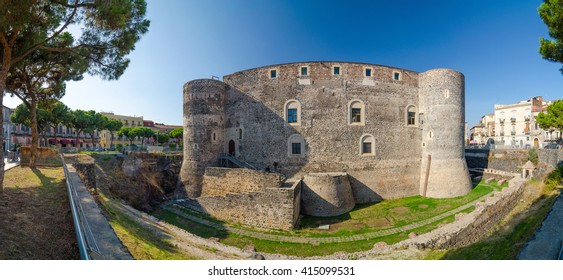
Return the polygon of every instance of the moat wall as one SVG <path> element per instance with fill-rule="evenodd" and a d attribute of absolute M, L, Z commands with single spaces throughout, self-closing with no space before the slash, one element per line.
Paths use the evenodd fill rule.
<path fill-rule="evenodd" d="M 453 223 L 447 224 L 435 230 L 398 243 L 392 247 L 399 248 L 416 247 L 420 249 L 430 248 L 435 249 L 447 249 L 469 245 L 481 239 L 488 234 L 491 229 L 497 222 L 508 214 L 516 204 L 520 198 L 524 190 L 526 179 L 516 178 L 509 181 L 509 186 L 499 192 L 495 192 L 494 196 L 487 198 L 485 202 L 478 202 L 474 211 L 470 213 L 459 216 Z"/>
<path fill-rule="evenodd" d="M 300 213 L 301 185 L 301 180 L 289 187 L 280 187 L 279 174 L 266 173 L 244 169 L 208 168 L 203 179 L 205 193 L 214 194 L 210 196 L 203 196 L 193 199 L 187 199 L 181 204 L 192 209 L 208 214 L 218 219 L 268 229 L 275 229 L 292 230 L 297 222 Z"/>

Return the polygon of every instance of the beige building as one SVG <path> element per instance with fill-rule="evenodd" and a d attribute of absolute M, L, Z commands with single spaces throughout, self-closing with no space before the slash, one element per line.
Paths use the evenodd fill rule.
<path fill-rule="evenodd" d="M 111 119 L 119 120 L 123 125 L 125 127 L 130 127 L 143 126 L 143 116 L 134 116 L 118 115 L 113 113 L 105 112 L 101 112 L 101 114 Z M 100 134 L 100 143 L 101 147 L 106 148 L 110 148 L 111 144 L 111 133 L 107 130 L 103 130 Z M 129 139 L 125 138 L 126 137 L 120 138 L 117 136 L 117 132 L 114 133 L 113 145 L 121 144 L 124 146 L 129 145 L 130 143 Z M 141 141 L 137 138 L 132 144 L 140 145 Z"/>
<path fill-rule="evenodd" d="M 541 129 L 537 123 L 535 117 L 547 107 L 548 102 L 543 101 L 541 96 L 537 96 L 525 101 L 521 101 L 515 104 L 501 105 L 494 105 L 494 130 L 493 135 L 488 136 L 488 139 L 493 139 L 497 148 L 541 148 L 544 141 L 550 138 L 546 137 L 558 137 Z M 486 120 L 487 124 L 491 120 Z"/>

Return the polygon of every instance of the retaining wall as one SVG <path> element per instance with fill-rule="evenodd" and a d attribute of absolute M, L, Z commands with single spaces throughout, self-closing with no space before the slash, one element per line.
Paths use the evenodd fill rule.
<path fill-rule="evenodd" d="M 498 192 L 494 193 L 494 196 L 487 198 L 485 202 L 478 202 L 475 210 L 470 213 L 461 215 L 452 223 L 447 224 L 442 227 L 428 233 L 397 243 L 393 247 L 399 248 L 416 247 L 420 249 L 428 248 L 437 249 L 447 249 L 465 246 L 475 242 L 479 240 L 487 234 L 498 221 L 508 214 L 518 201 L 523 192 L 526 179 L 515 178 L 509 181 L 509 186 Z"/>
<path fill-rule="evenodd" d="M 224 196 L 230 193 L 261 192 L 269 188 L 279 188 L 281 184 L 280 174 L 276 173 L 268 173 L 242 168 L 230 168 L 208 167 L 205 171 L 202 186 L 202 197 L 207 196 Z"/>

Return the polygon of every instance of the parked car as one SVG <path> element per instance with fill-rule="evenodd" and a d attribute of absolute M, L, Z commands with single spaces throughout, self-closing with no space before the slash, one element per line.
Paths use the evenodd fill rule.
<path fill-rule="evenodd" d="M 549 142 L 545 144 L 544 144 L 543 148 L 546 149 L 560 149 L 560 145 L 556 142 Z"/>

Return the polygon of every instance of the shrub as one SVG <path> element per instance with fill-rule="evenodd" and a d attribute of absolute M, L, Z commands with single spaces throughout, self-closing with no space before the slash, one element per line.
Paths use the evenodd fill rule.
<path fill-rule="evenodd" d="M 120 152 L 124 151 L 123 150 L 123 145 L 119 143 L 119 144 L 116 145 L 116 149 Z"/>
<path fill-rule="evenodd" d="M 563 169 L 563 165 L 559 165 L 556 169 L 549 173 L 544 182 L 545 182 L 546 186 L 546 190 L 551 191 L 553 191 L 562 181 Z"/>
<path fill-rule="evenodd" d="M 528 160 L 532 162 L 536 167 L 538 163 L 538 155 L 536 149 L 533 148 L 528 151 Z"/>

